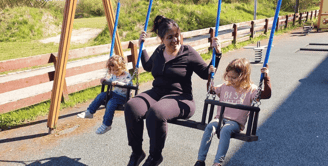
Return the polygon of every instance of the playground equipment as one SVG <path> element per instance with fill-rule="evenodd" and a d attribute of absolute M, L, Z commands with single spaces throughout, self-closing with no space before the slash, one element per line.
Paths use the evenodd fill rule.
<path fill-rule="evenodd" d="M 246 46 L 243 48 L 248 49 L 253 49 L 255 52 L 255 58 L 254 63 L 260 63 L 262 59 L 263 50 L 268 47 L 266 46 L 268 45 L 262 46 L 261 45 L 259 40 L 257 43 L 257 46 Z M 273 45 L 272 46 L 273 48 Z"/>
<path fill-rule="evenodd" d="M 207 124 L 205 123 L 205 119 L 203 118 L 206 118 L 206 112 L 203 112 L 203 117 L 201 122 L 197 122 L 192 120 L 178 119 L 176 119 L 168 122 L 179 125 L 196 129 L 204 130 Z M 217 15 L 215 31 L 215 37 L 219 36 L 218 35 L 219 25 L 220 20 L 221 6 L 222 2 L 223 1 L 219 0 L 218 3 Z M 207 85 L 207 87 L 210 87 L 210 85 L 214 77 L 214 72 L 210 73 L 209 78 Z M 213 48 L 212 59 L 212 65 L 215 66 L 215 58 L 216 60 L 215 48 Z M 208 88 L 208 97 L 210 92 L 209 89 L 211 88 Z M 219 61 L 220 59 L 222 57 L 219 57 Z M 210 117 L 212 117 L 211 115 Z"/>
<path fill-rule="evenodd" d="M 64 84 L 66 72 L 66 66 L 68 58 L 68 53 L 70 45 L 70 41 L 73 27 L 73 23 L 76 9 L 77 0 L 66 0 L 65 4 L 64 17 L 62 26 L 61 37 L 59 46 L 58 57 L 58 62 L 56 66 L 55 73 L 53 88 L 51 96 L 51 103 L 49 112 L 47 125 L 50 133 L 55 127 L 58 120 L 60 104 L 63 91 Z M 103 0 L 103 3 L 105 11 L 107 21 L 110 32 L 113 34 L 113 30 L 114 24 L 113 22 L 114 18 L 113 10 L 111 4 L 111 0 Z M 116 34 L 115 41 L 115 53 L 118 55 L 123 56 L 123 51 L 120 42 L 118 33 Z"/>
<path fill-rule="evenodd" d="M 320 31 L 322 29 L 328 29 L 328 0 L 321 0 L 319 14 L 317 27 L 317 31 Z"/>
<path fill-rule="evenodd" d="M 114 29 L 112 34 L 112 38 L 111 47 L 109 58 L 112 57 L 115 43 L 115 38 L 118 22 L 119 18 L 120 6 L 120 0 L 119 0 L 117 4 L 117 7 L 115 20 Z M 105 88 L 106 84 L 107 85 L 106 98 L 105 104 L 108 103 L 108 102 L 112 96 L 113 86 L 111 82 L 109 81 L 103 81 L 102 84 L 101 92 L 104 92 Z M 127 89 L 125 104 L 130 98 L 131 90 L 133 90 L 135 91 L 135 95 L 137 95 L 138 91 L 138 82 L 136 86 L 128 85 L 114 85 L 117 87 L 123 88 Z M 124 110 L 124 105 L 118 105 L 116 109 L 119 110 Z M 108 71 L 107 70 L 105 77 L 106 79 L 108 72 Z M 131 83 L 133 79 L 132 77 L 131 81 Z"/>

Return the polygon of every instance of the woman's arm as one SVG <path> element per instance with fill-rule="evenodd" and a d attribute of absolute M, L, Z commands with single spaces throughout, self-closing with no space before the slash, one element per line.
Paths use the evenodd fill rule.
<path fill-rule="evenodd" d="M 203 79 L 208 79 L 209 69 L 212 64 L 212 60 L 209 65 L 207 65 L 200 55 L 199 54 L 199 53 L 194 50 L 191 46 L 188 46 L 190 51 L 189 52 L 190 56 L 189 61 L 192 66 L 193 69 L 196 74 Z M 216 60 L 215 67 L 217 68 L 220 59 L 221 53 L 216 53 Z"/>
<path fill-rule="evenodd" d="M 144 69 L 145 70 L 149 72 L 151 71 L 152 67 L 152 59 L 148 57 L 150 56 L 148 54 L 146 50 L 147 49 L 143 49 L 142 51 L 141 58 L 142 65 Z M 143 31 L 142 32 L 139 39 L 139 47 L 141 42 L 141 41 L 145 41 L 146 39 L 147 34 L 145 33 L 147 32 Z"/>

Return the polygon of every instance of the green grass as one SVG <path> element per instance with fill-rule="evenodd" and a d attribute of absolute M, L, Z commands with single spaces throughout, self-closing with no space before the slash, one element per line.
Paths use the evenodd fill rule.
<path fill-rule="evenodd" d="M 73 25 L 73 29 L 88 28 L 95 28 L 102 29 L 107 25 L 107 21 L 105 16 L 102 17 L 85 18 L 83 18 L 75 19 Z"/>

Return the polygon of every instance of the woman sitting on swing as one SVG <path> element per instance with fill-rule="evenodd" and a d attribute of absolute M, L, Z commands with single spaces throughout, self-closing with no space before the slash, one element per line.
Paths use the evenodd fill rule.
<path fill-rule="evenodd" d="M 153 53 L 150 58 L 145 50 L 143 50 L 141 59 L 144 70 L 151 72 L 154 78 L 152 89 L 144 92 L 129 100 L 125 107 L 125 119 L 129 144 L 132 148 L 132 154 L 128 166 L 138 166 L 145 157 L 142 147 L 144 123 L 142 119 L 146 119 L 146 125 L 150 141 L 150 145 L 149 156 L 143 166 L 157 166 L 163 161 L 162 150 L 164 147 L 167 131 L 167 121 L 170 120 L 180 118 L 188 119 L 195 113 L 195 103 L 192 94 L 192 84 L 191 79 L 193 72 L 203 79 L 207 79 L 210 72 L 214 72 L 215 68 L 211 65 L 207 65 L 201 57 L 191 46 L 185 45 L 181 45 L 180 40 L 180 30 L 178 24 L 171 19 L 161 16 L 157 16 L 154 21 L 154 24 L 152 32 L 156 33 L 162 42 Z M 216 37 L 212 45 L 216 50 L 217 61 L 216 67 L 219 61 L 218 58 L 221 54 L 221 48 Z M 146 40 L 146 32 L 142 32 L 140 36 L 139 42 Z"/>

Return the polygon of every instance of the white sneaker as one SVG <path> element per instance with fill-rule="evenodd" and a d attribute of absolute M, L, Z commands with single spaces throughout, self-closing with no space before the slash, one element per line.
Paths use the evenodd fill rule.
<path fill-rule="evenodd" d="M 103 134 L 110 130 L 111 128 L 111 126 L 107 126 L 103 124 L 96 130 L 96 134 Z"/>
<path fill-rule="evenodd" d="M 91 114 L 87 109 L 86 111 L 81 113 L 77 115 L 79 119 L 80 118 L 93 118 L 93 114 Z"/>

